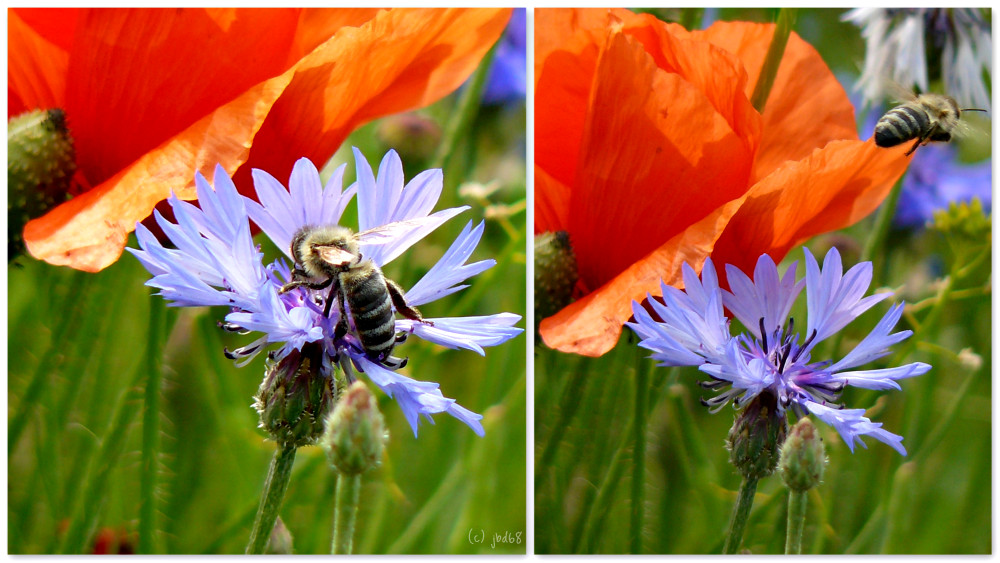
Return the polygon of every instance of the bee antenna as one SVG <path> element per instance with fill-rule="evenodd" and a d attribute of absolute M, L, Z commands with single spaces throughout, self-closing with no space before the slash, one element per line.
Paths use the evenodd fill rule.
<path fill-rule="evenodd" d="M 960 111 L 972 111 L 987 112 L 987 110 L 986 109 L 976 108 L 964 108 Z"/>

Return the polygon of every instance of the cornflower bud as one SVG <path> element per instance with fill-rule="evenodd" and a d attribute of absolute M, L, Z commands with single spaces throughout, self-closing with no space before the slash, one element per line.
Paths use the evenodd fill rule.
<path fill-rule="evenodd" d="M 321 444 L 335 469 L 344 475 L 359 475 L 380 465 L 386 439 L 386 433 L 383 416 L 378 409 L 376 400 L 365 384 L 357 380 L 344 394 L 326 420 L 326 427 Z"/>
<path fill-rule="evenodd" d="M 740 472 L 744 478 L 758 480 L 772 474 L 777 466 L 780 453 L 780 446 L 785 440 L 787 432 L 787 422 L 785 416 L 777 408 L 777 403 L 773 394 L 766 392 L 759 395 L 737 414 L 727 440 L 727 446 L 730 451 L 730 461 Z"/>
<path fill-rule="evenodd" d="M 815 487 L 821 482 L 826 462 L 825 449 L 821 439 L 814 426 L 808 417 L 803 417 L 792 427 L 781 449 L 779 464 L 782 478 L 787 487 L 794 491 L 803 492 Z"/>

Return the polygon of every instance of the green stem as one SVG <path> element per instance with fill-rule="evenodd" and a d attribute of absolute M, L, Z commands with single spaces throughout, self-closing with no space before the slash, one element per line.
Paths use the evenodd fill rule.
<path fill-rule="evenodd" d="M 859 262 L 872 261 L 873 257 L 881 251 L 888 234 L 892 219 L 894 217 L 902 186 L 903 177 L 901 177 L 892 188 L 887 198 L 880 207 L 876 216 L 875 224 L 867 240 L 860 256 Z M 881 276 L 876 276 L 875 279 L 881 279 Z"/>
<path fill-rule="evenodd" d="M 765 57 L 763 65 L 751 99 L 752 104 L 759 114 L 763 114 L 765 107 L 782 59 L 785 48 L 793 26 L 797 10 L 793 8 L 780 8 L 774 34 Z"/>
<path fill-rule="evenodd" d="M 632 501 L 631 510 L 631 553 L 638 554 L 642 552 L 642 529 L 645 500 L 644 494 L 645 486 L 646 414 L 646 406 L 649 391 L 648 376 L 645 364 L 646 360 L 642 354 L 638 354 L 639 362 L 635 370 L 633 441 Z"/>
<path fill-rule="evenodd" d="M 550 473 L 549 468 L 553 467 L 553 463 L 560 443 L 569 424 L 582 401 L 584 391 L 588 378 L 586 373 L 581 369 L 573 372 L 564 390 L 559 411 L 559 416 L 536 466 L 536 492 L 541 488 Z"/>
<path fill-rule="evenodd" d="M 445 129 L 443 139 L 433 159 L 431 168 L 448 168 L 448 164 L 452 157 L 454 147 L 466 134 L 478 113 L 483 90 L 499 40 L 483 58 L 461 97 Z"/>
<path fill-rule="evenodd" d="M 70 280 L 71 290 L 62 302 L 63 310 L 68 311 L 69 316 L 61 322 L 57 322 L 53 328 L 53 336 L 47 352 L 43 356 L 24 394 L 17 405 L 17 412 L 9 423 L 7 448 L 9 457 L 19 442 L 29 418 L 35 411 L 34 407 L 39 401 L 50 380 L 59 372 L 66 361 L 67 355 L 65 351 L 67 339 L 75 332 L 81 330 L 81 324 L 92 304 L 90 298 L 93 293 L 90 289 L 94 275 L 84 272 L 77 272 Z M 83 331 L 81 342 L 86 339 L 88 348 L 94 344 L 87 336 L 97 334 L 97 330 Z"/>
<path fill-rule="evenodd" d="M 361 478 L 359 474 L 350 475 L 346 474 L 340 474 L 337 481 L 334 522 L 334 532 L 331 554 L 352 554 L 354 530 L 359 503 Z"/>
<path fill-rule="evenodd" d="M 807 504 L 807 491 L 798 491 L 789 489 L 788 517 L 787 522 L 787 533 L 785 549 L 785 554 L 795 554 L 797 555 L 802 553 L 802 540 Z"/>
<path fill-rule="evenodd" d="M 680 13 L 679 22 L 686 30 L 700 30 L 702 27 L 702 23 L 705 10 L 704 8 L 683 8 Z"/>
<path fill-rule="evenodd" d="M 137 388 L 133 386 L 119 398 L 113 418 L 102 442 L 99 454 L 92 459 L 93 466 L 88 470 L 86 482 L 87 486 L 82 501 L 77 504 L 69 527 L 63 540 L 60 551 L 64 554 L 81 553 L 87 544 L 96 528 L 101 509 L 108 496 L 106 492 L 108 480 L 124 449 L 125 443 L 134 418 L 138 414 L 137 401 L 139 393 Z"/>
<path fill-rule="evenodd" d="M 593 553 L 600 535 L 599 531 L 604 530 L 603 522 L 610 511 L 611 503 L 613 499 L 625 465 L 623 460 L 632 431 L 631 422 L 623 435 L 620 443 L 613 457 L 609 468 L 587 517 L 583 538 L 578 553 Z"/>
<path fill-rule="evenodd" d="M 736 503 L 733 510 L 723 551 L 724 554 L 735 554 L 738 550 L 741 543 L 745 527 L 751 511 L 758 482 L 757 478 L 746 477 L 741 485 Z"/>
<path fill-rule="evenodd" d="M 279 512 L 290 478 L 292 468 L 297 448 L 289 444 L 282 443 L 278 445 L 271 463 L 249 541 L 246 550 L 246 554 L 262 554 L 266 547 Z"/>
<path fill-rule="evenodd" d="M 140 502 L 138 552 L 144 554 L 152 554 L 157 552 L 155 543 L 156 523 L 156 501 L 155 496 L 160 440 L 160 396 L 162 380 L 162 349 L 164 328 L 165 306 L 162 300 L 150 299 L 149 325 L 146 358 L 147 381 L 145 391 L 145 407 L 143 419 L 143 434 L 140 485 Z"/>

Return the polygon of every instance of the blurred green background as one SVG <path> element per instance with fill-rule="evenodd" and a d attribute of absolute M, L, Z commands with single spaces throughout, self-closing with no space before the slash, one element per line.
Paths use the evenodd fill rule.
<path fill-rule="evenodd" d="M 8 268 L 8 426 L 18 439 L 8 446 L 8 537 L 10 553 L 136 551 L 144 505 L 142 470 L 153 466 L 152 534 L 156 553 L 243 553 L 275 444 L 266 440 L 251 404 L 264 373 L 264 354 L 238 370 L 222 351 L 245 345 L 255 337 L 226 334 L 215 325 L 227 312 L 223 309 L 170 309 L 144 285 L 150 275 L 128 254 L 100 274 L 86 274 L 22 258 Z M 402 372 L 419 380 L 438 381 L 445 396 L 484 416 L 484 439 L 448 415 L 436 415 L 434 426 L 423 421 L 416 439 L 397 405 L 371 384 L 391 433 L 382 467 L 363 476 L 354 553 L 524 553 L 526 548 L 526 403 L 525 336 L 487 350 L 485 358 L 466 350 L 447 350 L 411 337 L 397 352 L 410 360 Z M 506 311 L 525 315 L 525 105 L 523 101 L 501 106 L 483 106 L 444 157 L 445 190 L 436 208 L 471 206 L 385 268 L 386 275 L 409 288 L 443 255 L 467 221 L 487 221 L 484 237 L 469 262 L 495 257 L 499 264 L 469 281 L 470 288 L 421 308 L 425 316 L 489 315 Z M 322 173 L 324 181 L 335 166 L 348 162 L 345 188 L 355 178 L 351 145 L 362 149 L 375 171 L 388 147 L 398 149 L 408 178 L 431 165 L 464 91 L 455 94 L 422 111 L 375 121 L 352 134 Z M 300 448 L 280 517 L 291 534 L 295 553 L 330 553 L 335 475 L 319 447 Z M 149 373 L 160 373 L 158 454 L 143 456 L 144 417 Z M 281 254 L 260 234 L 267 264 Z M 356 203 L 344 213 L 344 223 L 356 229 Z M 470 530 L 488 535 L 483 543 L 469 542 Z M 491 543 L 495 533 L 516 541 Z"/>
<path fill-rule="evenodd" d="M 930 230 L 892 230 L 874 259 L 876 279 L 869 291 L 886 286 L 909 305 L 896 330 L 923 328 L 872 368 L 920 360 L 934 365 L 928 375 L 901 381 L 902 391 L 880 393 L 849 388 L 840 401 L 850 408 L 868 408 L 866 415 L 903 438 L 907 457 L 870 438 L 852 454 L 834 429 L 817 421 L 830 460 L 823 483 L 809 494 L 802 553 L 892 553 L 897 554 L 992 553 L 991 259 L 956 276 L 964 252 L 990 245 L 988 230 L 964 246 L 949 246 L 941 234 Z M 714 394 L 696 385 L 703 378 L 695 368 L 659 368 L 637 344 L 637 338 L 627 328 L 615 349 L 598 360 L 559 353 L 538 345 L 535 350 L 535 544 L 537 553 L 628 553 L 638 544 L 643 553 L 720 554 L 741 478 L 729 462 L 725 442 L 735 412 L 728 406 L 713 416 L 698 400 Z M 814 45 L 841 80 L 856 80 L 865 56 L 859 28 L 839 20 L 843 10 L 801 9 L 794 29 Z M 788 493 L 778 475 L 761 480 L 742 544 L 751 553 L 784 553 Z M 817 257 L 836 243 L 847 268 L 855 263 L 876 222 L 874 215 L 847 230 L 815 238 L 806 244 Z M 870 330 L 890 306 L 886 301 L 846 327 L 842 340 L 828 339 L 814 352 L 813 359 L 841 357 Z M 631 421 L 636 407 L 649 412 L 643 439 L 645 477 L 636 496 L 632 479 L 637 441 Z M 715 19 L 773 22 L 775 9 L 713 9 Z M 982 135 L 960 146 L 965 160 L 990 157 L 990 137 Z M 693 22 L 703 16 L 679 9 L 647 10 L 667 21 Z M 644 517 L 637 542 L 630 520 L 635 503 L 641 503 Z M 778 269 L 798 259 L 800 278 L 804 275 L 801 249 L 795 249 Z M 948 300 L 938 299 L 945 274 L 953 274 Z M 806 317 L 804 293 L 791 314 L 798 320 Z M 963 363 L 956 355 L 967 348 L 982 360 Z M 637 398 L 636 379 L 646 382 Z"/>

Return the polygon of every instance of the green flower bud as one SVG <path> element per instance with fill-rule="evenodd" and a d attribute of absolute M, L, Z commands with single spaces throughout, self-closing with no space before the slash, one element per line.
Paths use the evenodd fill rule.
<path fill-rule="evenodd" d="M 745 478 L 758 480 L 772 474 L 777 466 L 780 454 L 780 446 L 784 442 L 787 432 L 787 420 L 778 410 L 775 396 L 768 392 L 762 392 L 737 414 L 727 440 L 727 446 L 730 451 L 730 461 Z"/>
<path fill-rule="evenodd" d="M 821 481 L 826 463 L 825 449 L 821 438 L 808 417 L 803 417 L 791 429 L 782 447 L 779 464 L 782 478 L 788 488 L 795 491 L 804 492 L 819 485 Z"/>
<path fill-rule="evenodd" d="M 76 169 L 74 144 L 66 126 L 65 113 L 60 108 L 46 111 L 36 110 L 11 118 L 8 123 L 8 256 L 10 261 L 24 252 L 22 232 L 25 225 L 29 220 L 39 217 L 67 199 L 72 179 Z"/>
<path fill-rule="evenodd" d="M 362 382 L 356 381 L 344 394 L 331 414 L 327 417 L 326 428 L 321 444 L 326 451 L 331 463 L 338 472 L 348 475 L 359 475 L 380 465 L 386 439 L 386 432 L 383 417 L 378 408 L 374 397 Z"/>
<path fill-rule="evenodd" d="M 376 132 L 377 139 L 387 147 L 395 149 L 399 154 L 403 162 L 427 161 L 434 155 L 441 141 L 442 135 L 442 129 L 434 120 L 418 113 L 405 113 L 383 118 Z"/>
<path fill-rule="evenodd" d="M 327 414 L 331 411 L 337 395 L 333 368 L 329 358 L 318 343 L 307 343 L 299 350 L 295 350 L 279 360 L 268 362 L 266 374 L 256 396 L 254 406 L 260 416 L 260 426 L 278 443 L 299 447 L 316 443 L 323 431 L 323 422 Z"/>
<path fill-rule="evenodd" d="M 536 331 L 541 320 L 555 314 L 571 302 L 571 295 L 578 279 L 577 265 L 568 233 L 564 231 L 542 233 L 535 236 L 534 281 L 535 294 L 534 303 Z"/>
<path fill-rule="evenodd" d="M 968 202 L 950 202 L 948 209 L 935 211 L 931 228 L 941 233 L 954 244 L 967 244 L 976 246 L 991 242 L 991 218 L 984 213 L 981 201 L 977 197 Z"/>

